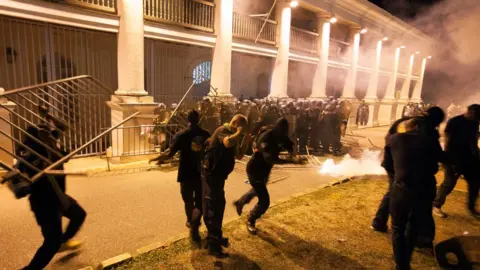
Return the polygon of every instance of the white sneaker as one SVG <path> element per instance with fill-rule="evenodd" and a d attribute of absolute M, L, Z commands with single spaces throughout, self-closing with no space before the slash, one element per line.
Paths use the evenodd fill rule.
<path fill-rule="evenodd" d="M 448 215 L 444 212 L 441 209 L 441 208 L 434 207 L 433 210 L 433 214 L 439 217 L 443 218 L 447 218 Z"/>

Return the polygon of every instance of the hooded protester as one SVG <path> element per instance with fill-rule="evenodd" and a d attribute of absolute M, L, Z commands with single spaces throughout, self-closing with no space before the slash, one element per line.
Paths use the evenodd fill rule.
<path fill-rule="evenodd" d="M 258 202 L 249 215 L 247 223 L 247 229 L 251 234 L 256 234 L 256 220 L 260 218 L 268 209 L 270 205 L 270 197 L 268 192 L 267 185 L 272 168 L 276 164 L 282 164 L 292 162 L 286 160 L 280 159 L 279 155 L 282 150 L 287 150 L 295 161 L 295 155 L 294 143 L 289 139 L 288 134 L 289 126 L 288 121 L 284 118 L 280 118 L 273 128 L 265 129 L 255 138 L 253 146 L 254 148 L 254 153 L 247 164 L 247 173 L 252 189 L 243 195 L 241 198 L 234 202 L 238 215 L 242 214 L 244 205 L 249 203 L 254 197 L 258 197 Z"/>

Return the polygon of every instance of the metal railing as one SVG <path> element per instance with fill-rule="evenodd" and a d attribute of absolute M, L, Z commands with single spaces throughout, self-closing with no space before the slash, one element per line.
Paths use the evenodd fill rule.
<path fill-rule="evenodd" d="M 265 21 L 265 19 L 244 15 L 234 12 L 233 17 L 233 36 L 250 40 L 256 40 L 257 36 L 261 29 Z M 260 42 L 273 45 L 276 44 L 276 33 L 277 23 L 271 20 L 267 20 L 266 24 L 259 37 L 258 40 Z"/>
<path fill-rule="evenodd" d="M 75 149 L 84 144 L 100 133 L 102 127 L 110 126 L 111 120 L 110 113 L 110 109 L 106 103 L 110 98 L 112 91 L 97 80 L 90 76 L 84 75 L 35 85 L 6 91 L 1 97 L 5 98 L 15 104 L 15 108 L 11 109 L 4 105 L 0 104 L 1 107 L 8 111 L 11 115 L 11 121 L 9 121 L 12 131 L 12 136 L 19 141 L 23 141 L 26 135 L 25 132 L 29 126 L 37 126 L 45 122 L 42 112 L 41 107 L 47 108 L 52 116 L 66 124 L 67 128 L 65 132 L 60 135 L 60 142 L 68 149 Z M 104 151 L 105 146 L 97 142 L 88 146 L 77 154 L 82 155 L 91 155 Z"/>
<path fill-rule="evenodd" d="M 290 46 L 294 49 L 295 49 L 312 53 L 317 53 L 317 46 L 319 38 L 319 34 L 317 33 L 293 27 L 291 28 L 290 37 Z"/>
<path fill-rule="evenodd" d="M 169 146 L 173 138 L 177 132 L 183 129 L 184 125 L 174 123 L 170 124 L 165 124 L 160 126 L 154 125 L 128 126 L 119 127 L 113 130 L 106 136 L 102 138 L 101 143 L 104 145 L 112 145 L 111 149 L 107 155 L 107 157 L 128 157 L 146 155 L 157 154 L 166 150 Z"/>
<path fill-rule="evenodd" d="M 199 0 L 144 0 L 144 11 L 145 19 L 165 23 L 169 23 L 208 32 L 213 32 L 214 28 L 214 13 L 215 5 L 210 2 Z"/>
<path fill-rule="evenodd" d="M 32 124 L 24 132 L 27 138 L 21 142 L 11 136 L 4 130 L 0 130 L 1 134 L 13 142 L 13 146 L 10 150 L 0 145 L 0 151 L 1 151 L 16 159 L 16 163 L 11 167 L 7 162 L 0 160 L 0 167 L 8 172 L 3 175 L 0 182 L 7 185 L 15 195 L 17 199 L 22 198 L 31 193 L 31 188 L 33 183 L 40 179 L 46 179 L 52 186 L 53 190 L 60 202 L 63 210 L 68 209 L 70 202 L 58 184 L 52 176 L 81 175 L 87 175 L 81 172 L 68 172 L 64 170 L 64 163 L 112 131 L 139 114 L 137 111 L 119 123 L 91 139 L 87 142 L 75 149 L 69 149 L 60 143 L 54 132 L 65 133 L 65 128 L 68 124 L 53 115 L 43 106 L 39 106 L 42 112 L 38 119 L 44 123 L 42 127 Z M 13 128 L 16 127 L 13 123 L 2 117 L 0 119 Z M 1 99 L 5 95 L 0 95 Z"/>
<path fill-rule="evenodd" d="M 179 101 L 175 109 L 168 113 L 169 117 L 164 120 L 162 119 L 161 123 L 156 125 L 126 126 L 119 127 L 111 131 L 109 135 L 105 137 L 98 143 L 110 150 L 99 153 L 102 156 L 106 155 L 107 158 L 114 157 L 128 157 L 155 154 L 165 151 L 169 147 L 172 140 L 176 133 L 188 127 L 187 111 L 193 107 L 184 106 L 187 101 L 191 101 L 190 93 L 195 85 L 194 81 L 189 88 Z M 217 96 L 217 89 L 212 87 L 209 83 L 210 92 L 207 96 L 213 99 L 214 104 Z M 151 122 L 160 122 L 153 118 Z M 200 123 L 204 120 L 202 116 Z"/>
<path fill-rule="evenodd" d="M 57 1 L 47 0 L 45 1 L 51 2 L 55 2 L 55 3 L 59 2 L 64 3 L 71 5 L 82 7 L 95 10 L 114 13 L 116 12 L 116 0 L 69 0 Z"/>
<path fill-rule="evenodd" d="M 329 42 L 329 58 L 336 61 L 339 61 L 343 62 L 348 51 L 350 44 L 346 42 L 334 39 L 331 38 Z"/>

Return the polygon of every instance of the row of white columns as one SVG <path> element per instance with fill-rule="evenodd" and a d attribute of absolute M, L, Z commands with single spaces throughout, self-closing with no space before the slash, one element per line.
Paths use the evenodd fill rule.
<path fill-rule="evenodd" d="M 147 95 L 144 86 L 144 37 L 143 30 L 144 26 L 142 5 L 138 4 L 136 0 L 119 0 L 118 7 L 120 19 L 118 39 L 118 82 L 119 88 L 116 94 L 120 96 L 142 96 Z M 233 0 L 216 0 L 215 19 L 216 42 L 213 54 L 211 81 L 212 86 L 216 88 L 219 96 L 230 97 L 232 53 Z M 276 57 L 271 80 L 271 87 L 270 97 L 287 97 L 289 56 L 290 52 L 290 36 L 292 13 L 288 0 L 279 0 L 275 8 L 276 16 L 278 22 L 277 35 L 278 52 Z M 311 98 L 325 98 L 326 94 L 331 25 L 327 17 L 320 13 L 318 17 L 319 41 L 317 46 L 319 58 L 314 75 Z M 342 97 L 348 99 L 355 99 L 355 93 L 361 35 L 358 28 L 351 28 L 349 34 L 349 48 L 347 56 L 349 67 L 343 91 Z M 377 92 L 382 52 L 382 40 L 377 42 L 374 67 L 369 81 L 366 98 L 370 100 L 377 100 Z M 397 47 L 395 51 L 393 65 L 384 100 L 394 100 L 401 49 Z M 415 54 L 411 54 L 410 58 L 407 76 L 401 90 L 401 100 L 407 100 L 412 79 L 412 73 L 415 60 Z M 424 58 L 419 78 L 413 92 L 412 101 L 420 101 L 426 62 Z"/>
<path fill-rule="evenodd" d="M 218 88 L 222 96 L 230 96 L 230 83 L 232 28 L 233 0 L 217 0 L 218 11 L 224 14 L 217 14 L 217 40 L 214 52 L 214 59 L 212 67 L 212 85 Z M 277 2 L 276 11 L 276 17 L 278 21 L 277 36 L 277 42 L 278 50 L 272 75 L 270 96 L 280 98 L 287 97 L 289 56 L 290 50 L 291 8 L 288 1 L 282 0 Z M 311 98 L 326 98 L 326 93 L 331 25 L 328 18 L 323 14 L 318 14 L 318 26 L 320 39 L 317 46 L 319 58 L 313 80 Z M 359 28 L 351 28 L 349 34 L 349 43 L 348 60 L 349 68 L 343 91 L 342 97 L 346 99 L 355 99 L 355 94 L 361 34 Z M 366 96 L 367 100 L 376 101 L 381 62 L 383 41 L 381 40 L 377 42 L 374 67 L 370 79 Z M 401 49 L 397 48 L 395 52 L 392 70 L 384 100 L 389 101 L 395 100 L 395 89 L 397 80 Z M 407 76 L 401 91 L 401 100 L 408 100 L 415 55 L 411 54 Z M 426 59 L 423 60 L 421 73 L 411 100 L 420 101 L 426 63 Z"/>

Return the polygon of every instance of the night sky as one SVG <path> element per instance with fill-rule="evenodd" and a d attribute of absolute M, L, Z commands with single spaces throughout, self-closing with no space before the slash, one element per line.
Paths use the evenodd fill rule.
<path fill-rule="evenodd" d="M 368 0 L 371 2 L 384 9 L 388 11 L 394 15 L 400 18 L 414 18 L 417 14 L 422 12 L 425 9 L 438 2 L 443 0 Z"/>

